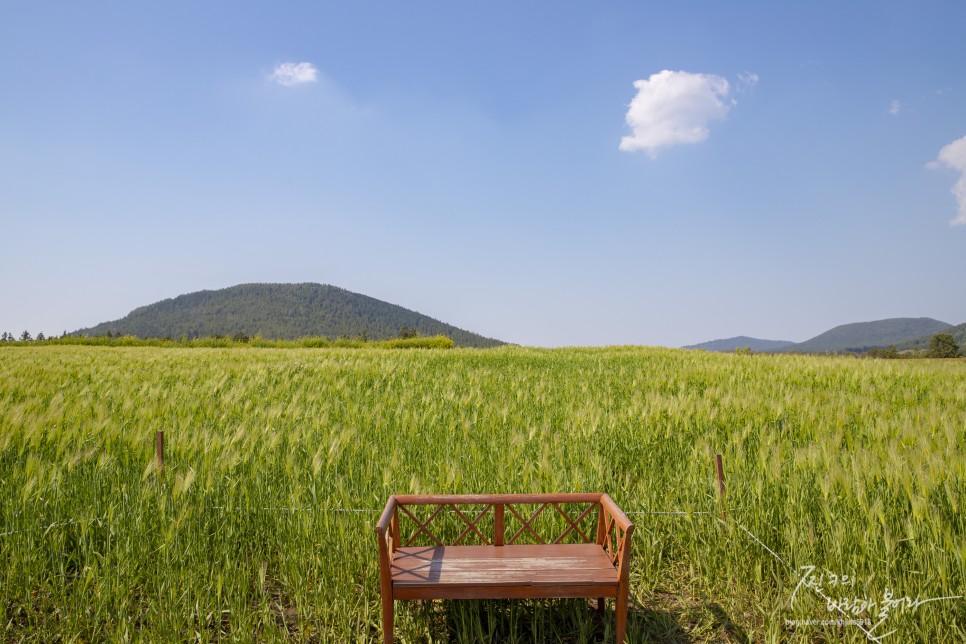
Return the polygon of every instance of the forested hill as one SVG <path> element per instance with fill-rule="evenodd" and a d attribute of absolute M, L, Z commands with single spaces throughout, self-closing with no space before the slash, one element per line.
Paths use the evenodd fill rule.
<path fill-rule="evenodd" d="M 701 349 L 709 351 L 732 351 L 745 346 L 756 352 L 777 352 L 820 353 L 859 352 L 896 345 L 898 349 L 923 349 L 927 347 L 933 334 L 941 332 L 952 334 L 959 344 L 966 342 L 966 324 L 954 327 L 944 322 L 925 317 L 921 318 L 896 318 L 840 325 L 801 343 L 757 339 L 744 336 L 701 343 L 684 347 L 686 349 Z"/>
<path fill-rule="evenodd" d="M 460 347 L 494 347 L 504 343 L 450 325 L 408 309 L 330 285 L 304 283 L 300 284 L 245 284 L 219 290 L 194 292 L 138 308 L 123 318 L 76 331 L 71 335 L 131 335 L 139 337 L 182 337 L 260 335 L 266 338 L 285 339 L 313 336 L 325 336 L 330 338 L 366 336 L 375 340 L 398 337 L 402 329 L 414 330 L 421 335 L 447 335 Z"/>
<path fill-rule="evenodd" d="M 861 351 L 873 348 L 884 348 L 892 344 L 898 344 L 948 330 L 952 325 L 933 319 L 925 318 L 893 318 L 869 322 L 847 324 L 836 327 L 804 342 L 785 348 L 785 351 L 808 353 L 840 352 L 847 351 Z"/>
<path fill-rule="evenodd" d="M 961 350 L 966 350 L 966 323 L 947 328 L 941 331 L 941 333 L 946 333 L 952 336 Z M 906 349 L 921 350 L 928 349 L 932 335 L 924 335 L 920 337 L 910 341 L 898 344 L 897 348 L 901 351 Z"/>

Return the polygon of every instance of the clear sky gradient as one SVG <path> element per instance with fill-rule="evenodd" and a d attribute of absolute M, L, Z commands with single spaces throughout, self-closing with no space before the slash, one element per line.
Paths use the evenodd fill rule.
<path fill-rule="evenodd" d="M 202 3 L 0 2 L 0 331 L 57 334 L 123 316 L 135 307 L 187 292 L 250 282 L 325 282 L 404 306 L 484 335 L 530 345 L 684 344 L 737 335 L 801 341 L 842 323 L 902 316 L 930 316 L 958 325 L 966 317 L 966 2 L 771 2 L 460 3 Z"/>

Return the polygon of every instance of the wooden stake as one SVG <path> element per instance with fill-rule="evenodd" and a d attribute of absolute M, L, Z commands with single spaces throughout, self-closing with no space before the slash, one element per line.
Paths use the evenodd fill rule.
<path fill-rule="evenodd" d="M 156 433 L 155 449 L 156 447 L 156 461 L 159 470 L 162 470 L 164 465 L 164 431 L 159 429 Z"/>
<path fill-rule="evenodd" d="M 719 491 L 719 496 L 722 508 L 722 519 L 726 520 L 725 502 L 726 490 L 724 480 L 724 476 L 722 456 L 721 454 L 716 454 L 715 459 L 716 463 L 717 479 Z"/>

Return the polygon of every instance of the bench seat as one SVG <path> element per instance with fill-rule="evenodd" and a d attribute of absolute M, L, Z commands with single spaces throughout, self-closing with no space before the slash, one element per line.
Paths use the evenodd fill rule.
<path fill-rule="evenodd" d="M 603 546 L 590 544 L 486 546 L 482 545 L 456 546 L 401 547 L 392 556 L 392 582 L 395 596 L 400 599 L 463 598 L 491 599 L 525 597 L 616 597 L 618 573 Z"/>

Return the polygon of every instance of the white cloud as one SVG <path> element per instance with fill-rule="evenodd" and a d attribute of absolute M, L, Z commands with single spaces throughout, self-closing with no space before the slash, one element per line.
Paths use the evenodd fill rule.
<path fill-rule="evenodd" d="M 746 72 L 738 74 L 739 85 L 741 89 L 750 89 L 759 83 L 759 76 L 753 72 Z"/>
<path fill-rule="evenodd" d="M 725 118 L 735 101 L 727 101 L 730 89 L 728 81 L 719 76 L 678 71 L 663 70 L 646 80 L 637 80 L 634 85 L 638 92 L 631 102 L 625 118 L 627 124 L 632 130 L 632 135 L 622 137 L 619 149 L 628 152 L 644 149 L 653 159 L 661 148 L 680 144 L 697 143 L 706 140 L 709 134 L 708 124 L 712 120 Z"/>
<path fill-rule="evenodd" d="M 945 166 L 961 174 L 959 179 L 954 185 L 951 191 L 957 200 L 958 212 L 956 217 L 949 222 L 953 226 L 966 225 L 966 135 L 942 148 L 936 160 L 930 163 L 927 167 L 934 168 Z"/>
<path fill-rule="evenodd" d="M 899 114 L 903 107 L 900 101 L 896 99 L 894 99 L 890 102 L 888 110 L 892 116 L 896 116 Z"/>
<path fill-rule="evenodd" d="M 276 66 L 269 78 L 271 80 L 281 85 L 288 87 L 310 83 L 317 81 L 318 71 L 310 62 L 301 62 L 297 63 L 289 62 L 285 62 Z"/>

